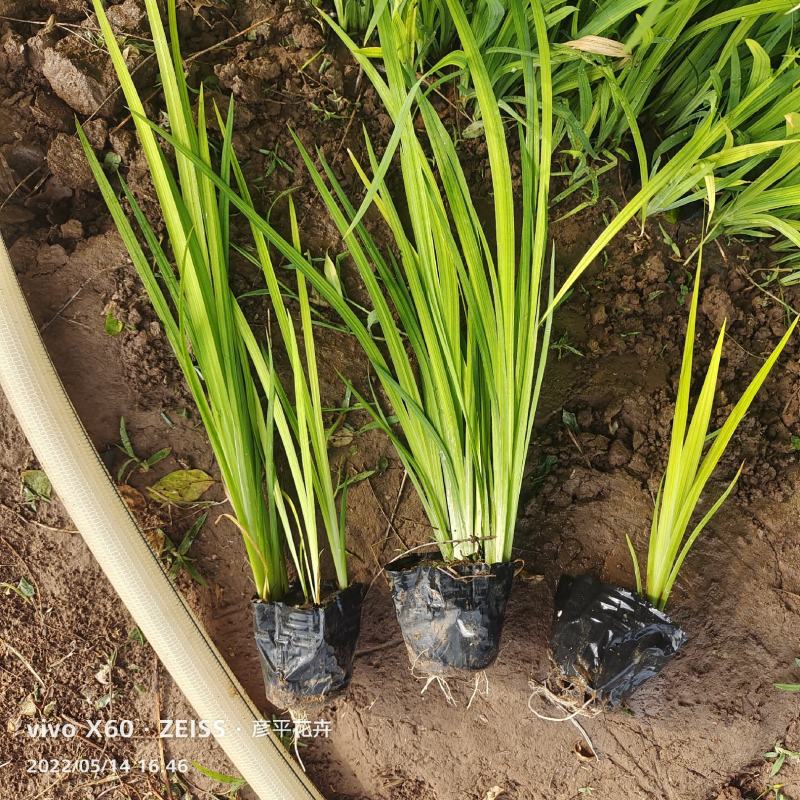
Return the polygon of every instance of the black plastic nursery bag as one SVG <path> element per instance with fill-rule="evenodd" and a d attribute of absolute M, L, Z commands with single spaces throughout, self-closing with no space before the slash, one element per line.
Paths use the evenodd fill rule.
<path fill-rule="evenodd" d="M 278 708 L 288 708 L 306 702 L 323 699 L 330 694 L 347 687 L 350 681 L 360 625 L 363 585 L 355 584 L 342 591 L 338 591 L 321 606 L 302 608 L 283 602 L 267 602 L 256 599 L 253 603 L 255 640 L 259 652 L 265 683 L 267 699 Z"/>
<path fill-rule="evenodd" d="M 664 614 L 643 597 L 633 592 L 600 582 L 589 574 L 576 577 L 562 576 L 557 589 L 555 603 L 555 618 L 551 639 L 551 648 L 554 661 L 566 676 L 583 678 L 600 700 L 616 705 L 643 683 L 655 675 L 686 641 L 686 634 Z"/>
<path fill-rule="evenodd" d="M 489 666 L 497 656 L 507 601 L 510 594 L 514 572 L 514 562 L 442 564 L 424 556 L 411 556 L 394 562 L 386 569 L 398 619 L 412 664 L 422 673 L 443 674 L 453 669 L 479 670 Z"/>

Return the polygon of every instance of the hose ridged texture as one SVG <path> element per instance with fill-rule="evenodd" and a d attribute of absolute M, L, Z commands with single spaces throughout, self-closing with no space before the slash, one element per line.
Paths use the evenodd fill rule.
<path fill-rule="evenodd" d="M 262 717 L 161 567 L 103 465 L 64 390 L 39 335 L 14 272 L 4 243 L 0 236 L 0 384 L 28 440 L 59 498 L 130 614 L 200 719 L 223 721 L 226 734 L 217 741 L 260 800 L 324 800 L 274 735 L 253 737 L 253 722 Z"/>

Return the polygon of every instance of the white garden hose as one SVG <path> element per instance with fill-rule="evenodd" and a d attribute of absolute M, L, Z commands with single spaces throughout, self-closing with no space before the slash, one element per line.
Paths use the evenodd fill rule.
<path fill-rule="evenodd" d="M 275 735 L 254 736 L 254 723 L 262 717 L 161 567 L 119 494 L 78 418 L 49 359 L 15 275 L 4 243 L 0 236 L 0 384 L 30 444 L 64 506 L 128 611 L 200 719 L 219 722 L 226 735 L 218 737 L 218 742 L 260 800 L 323 800 L 319 793 L 287 753 Z"/>

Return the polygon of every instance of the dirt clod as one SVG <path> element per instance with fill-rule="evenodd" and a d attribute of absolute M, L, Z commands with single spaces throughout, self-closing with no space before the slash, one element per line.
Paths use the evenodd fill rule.
<path fill-rule="evenodd" d="M 709 319 L 714 324 L 715 328 L 720 329 L 724 323 L 730 324 L 735 318 L 735 311 L 732 300 L 727 292 L 719 286 L 711 286 L 703 292 L 701 304 L 701 310 Z"/>
<path fill-rule="evenodd" d="M 619 467 L 623 466 L 629 462 L 631 458 L 631 452 L 621 440 L 614 440 L 611 444 L 608 453 L 608 462 L 611 467 Z"/>
<path fill-rule="evenodd" d="M 593 324 L 597 325 L 601 325 L 605 323 L 607 319 L 607 314 L 605 305 L 601 305 L 595 306 L 591 311 L 591 320 Z"/>
<path fill-rule="evenodd" d="M 123 2 L 110 6 L 107 11 L 107 16 L 110 23 L 117 33 L 124 34 L 130 34 L 136 32 L 140 27 L 145 18 L 145 14 L 143 4 L 134 0 L 123 0 Z"/>
<path fill-rule="evenodd" d="M 109 59 L 103 51 L 89 46 L 87 42 L 78 36 L 61 39 L 55 47 L 47 47 L 43 52 L 42 72 L 49 82 L 55 94 L 75 111 L 87 115 L 98 113 L 102 116 L 111 116 L 120 106 L 119 92 L 114 91 L 117 85 L 114 71 Z"/>
<path fill-rule="evenodd" d="M 94 179 L 79 140 L 67 134 L 60 133 L 53 139 L 47 154 L 47 162 L 51 171 L 64 185 L 82 189 L 94 189 Z"/>

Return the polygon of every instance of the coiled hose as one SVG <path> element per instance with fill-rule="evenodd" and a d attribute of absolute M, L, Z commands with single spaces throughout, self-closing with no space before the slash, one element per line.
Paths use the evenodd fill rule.
<path fill-rule="evenodd" d="M 220 722 L 225 734 L 217 741 L 260 800 L 324 800 L 273 734 L 254 737 L 254 722 L 262 717 L 162 568 L 115 487 L 68 398 L 42 342 L 13 269 L 4 242 L 0 236 L 0 384 L 30 444 L 64 506 L 118 595 L 174 680 L 201 719 Z"/>

